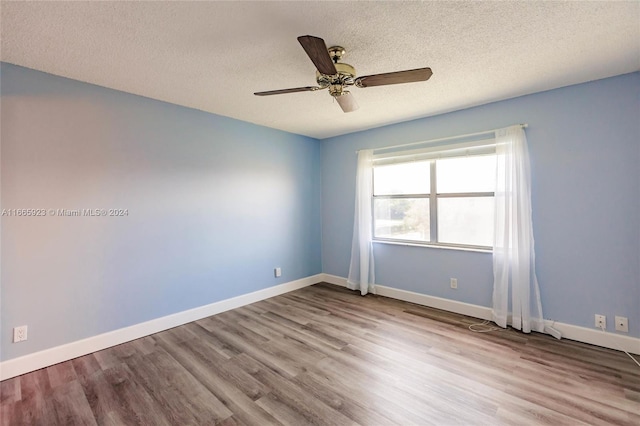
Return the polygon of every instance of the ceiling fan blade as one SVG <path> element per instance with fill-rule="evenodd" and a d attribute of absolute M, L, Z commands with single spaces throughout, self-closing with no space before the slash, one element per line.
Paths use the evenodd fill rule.
<path fill-rule="evenodd" d="M 326 75 L 334 75 L 338 73 L 333 62 L 329 54 L 324 40 L 321 38 L 308 35 L 298 37 L 298 40 L 313 63 L 319 72 Z"/>
<path fill-rule="evenodd" d="M 259 92 L 255 92 L 254 95 L 259 96 L 267 96 L 272 95 L 292 93 L 310 91 L 315 91 L 321 89 L 320 87 L 312 86 L 303 87 L 286 89 L 267 91 Z"/>
<path fill-rule="evenodd" d="M 430 68 L 422 68 L 418 69 L 386 73 L 372 75 L 359 77 L 355 81 L 356 86 L 364 88 L 368 87 L 406 83 L 424 81 L 428 80 L 431 76 L 432 72 Z"/>
<path fill-rule="evenodd" d="M 360 108 L 355 99 L 350 92 L 345 91 L 341 95 L 335 96 L 335 98 L 345 114 L 346 113 L 354 111 Z"/>

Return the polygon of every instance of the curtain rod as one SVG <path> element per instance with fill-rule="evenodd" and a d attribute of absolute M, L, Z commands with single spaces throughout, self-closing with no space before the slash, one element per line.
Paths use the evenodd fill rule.
<path fill-rule="evenodd" d="M 484 134 L 491 133 L 503 128 L 499 128 L 497 129 L 487 130 L 485 131 L 466 134 L 429 140 L 411 143 L 395 145 L 385 147 L 375 148 L 372 150 L 375 151 L 397 148 L 416 145 L 420 145 L 430 143 L 438 142 L 455 139 L 460 139 L 468 137 L 477 136 Z M 520 123 L 521 128 L 528 128 L 528 123 Z M 357 150 L 356 153 L 357 153 L 361 150 Z"/>

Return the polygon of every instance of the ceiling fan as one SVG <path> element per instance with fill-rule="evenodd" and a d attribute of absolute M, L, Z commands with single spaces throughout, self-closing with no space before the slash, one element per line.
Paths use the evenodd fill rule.
<path fill-rule="evenodd" d="M 356 72 L 354 67 L 346 63 L 338 62 L 345 55 L 345 49 L 339 45 L 327 48 L 323 39 L 315 36 L 306 35 L 298 37 L 299 42 L 317 69 L 316 76 L 317 86 L 310 86 L 277 90 L 258 92 L 253 94 L 257 96 L 263 96 L 320 90 L 328 88 L 330 95 L 334 97 L 345 113 L 358 109 L 358 105 L 351 93 L 344 89 L 349 86 L 355 86 L 361 88 L 395 84 L 425 81 L 431 77 L 432 73 L 431 68 L 423 68 L 364 76 L 356 78 Z"/>

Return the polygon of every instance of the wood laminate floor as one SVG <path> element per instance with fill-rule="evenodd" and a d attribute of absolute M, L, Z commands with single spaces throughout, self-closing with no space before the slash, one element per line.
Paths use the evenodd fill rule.
<path fill-rule="evenodd" d="M 362 297 L 351 291 L 326 284 L 318 284 L 1 382 L 0 393 L 0 423 L 4 425 L 297 425 L 503 425 L 640 425 L 640 368 L 623 353 L 534 333 L 527 335 L 511 330 L 486 333 L 471 333 L 467 327 L 478 320 L 373 295 Z"/>

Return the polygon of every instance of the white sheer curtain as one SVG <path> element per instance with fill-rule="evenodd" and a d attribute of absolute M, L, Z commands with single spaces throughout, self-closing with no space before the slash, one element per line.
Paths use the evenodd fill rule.
<path fill-rule="evenodd" d="M 538 283 L 535 271 L 535 261 L 531 206 L 531 184 L 530 167 L 526 136 L 523 127 L 518 125 L 496 131 L 497 177 L 495 196 L 495 239 L 493 253 L 494 286 L 493 293 L 493 321 L 501 327 L 507 327 L 509 311 L 511 307 L 511 325 L 515 328 L 527 333 L 531 331 L 545 331 Z M 509 306 L 509 293 L 511 293 L 511 306 Z"/>
<path fill-rule="evenodd" d="M 347 283 L 347 287 L 353 290 L 359 290 L 363 296 L 369 292 L 375 293 L 374 261 L 372 239 L 372 202 L 373 180 L 373 150 L 360 150 L 358 154 L 356 181 L 356 194 L 351 259 Z"/>

